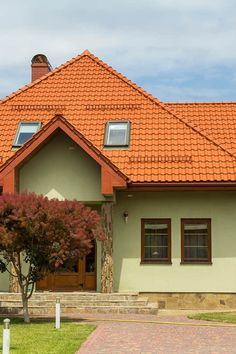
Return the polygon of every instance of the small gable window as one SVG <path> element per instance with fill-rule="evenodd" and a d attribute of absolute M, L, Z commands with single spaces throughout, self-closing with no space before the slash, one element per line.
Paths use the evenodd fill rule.
<path fill-rule="evenodd" d="M 34 134 L 40 129 L 41 123 L 39 122 L 20 122 L 20 123 L 17 130 L 16 136 L 14 141 L 13 146 L 20 146 L 22 145 L 31 138 L 33 134 Z"/>
<path fill-rule="evenodd" d="M 124 147 L 129 145 L 130 127 L 130 122 L 126 121 L 115 121 L 111 122 L 107 122 L 106 127 L 105 137 L 105 141 L 104 145 L 107 147 L 119 147 L 124 146 Z"/>

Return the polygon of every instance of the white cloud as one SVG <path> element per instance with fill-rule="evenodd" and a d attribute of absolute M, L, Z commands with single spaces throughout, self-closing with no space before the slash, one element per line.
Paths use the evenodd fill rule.
<path fill-rule="evenodd" d="M 1 4 L 0 23 L 0 94 L 4 95 L 12 90 L 12 78 L 8 79 L 11 74 L 15 75 L 15 80 L 17 84 L 23 83 L 22 76 L 18 70 L 25 74 L 30 68 L 30 61 L 34 54 L 42 52 L 47 55 L 53 66 L 57 66 L 87 48 L 106 61 L 120 71 L 134 78 L 148 77 L 162 75 L 175 78 L 176 74 L 197 73 L 201 76 L 207 71 L 215 67 L 232 68 L 236 60 L 236 48 L 235 44 L 236 32 L 235 20 L 236 16 L 236 3 L 232 0 L 138 0 L 106 0 L 94 1 L 70 0 L 50 1 L 42 0 L 38 2 L 27 0 L 21 2 L 15 0 Z"/>

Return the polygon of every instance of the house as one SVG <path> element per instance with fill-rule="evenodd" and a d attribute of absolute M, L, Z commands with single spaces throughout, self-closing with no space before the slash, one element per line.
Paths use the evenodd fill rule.
<path fill-rule="evenodd" d="M 59 272 L 51 275 L 36 285 L 39 290 L 92 290 L 109 292 L 137 291 L 174 306 L 182 307 L 184 303 L 199 303 L 203 301 L 210 306 L 236 307 L 236 103 L 163 103 L 107 65 L 88 51 L 84 52 L 53 71 L 45 55 L 36 55 L 32 60 L 32 82 L 0 101 L 0 160 L 0 184 L 3 192 L 32 191 L 49 197 L 77 199 L 99 210 L 104 217 L 107 236 L 107 242 L 95 245 L 92 253 L 74 264 L 73 272 Z M 0 291 L 14 290 L 6 273 L 0 276 Z"/>

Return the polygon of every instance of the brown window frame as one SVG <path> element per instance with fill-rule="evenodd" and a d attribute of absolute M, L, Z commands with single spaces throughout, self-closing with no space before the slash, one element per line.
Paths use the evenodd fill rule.
<path fill-rule="evenodd" d="M 171 219 L 157 218 L 151 218 L 145 219 L 147 218 L 142 218 L 141 221 L 141 264 L 171 264 Z M 152 223 L 156 224 L 167 223 L 168 227 L 168 247 L 167 251 L 168 257 L 167 259 L 149 259 L 145 258 L 145 247 L 144 249 L 145 243 L 145 223 Z"/>
<path fill-rule="evenodd" d="M 191 219 L 183 218 L 185 219 L 181 219 L 181 264 L 212 264 L 212 254 L 211 235 L 211 219 L 207 218 L 208 219 L 202 218 L 189 218 Z M 184 235 L 184 225 L 187 224 L 200 224 L 205 223 L 207 224 L 208 236 L 208 255 L 207 259 L 202 259 L 198 258 L 192 259 L 185 259 L 184 252 L 184 240 L 185 242 Z"/>

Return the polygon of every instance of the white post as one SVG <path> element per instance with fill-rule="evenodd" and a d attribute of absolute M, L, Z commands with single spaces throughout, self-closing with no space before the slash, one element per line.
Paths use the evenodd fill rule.
<path fill-rule="evenodd" d="M 55 328 L 58 329 L 60 328 L 60 299 L 58 296 L 56 299 L 56 315 Z"/>
<path fill-rule="evenodd" d="M 10 352 L 10 319 L 4 319 L 3 321 L 4 325 L 3 334 L 3 354 L 9 354 Z"/>

